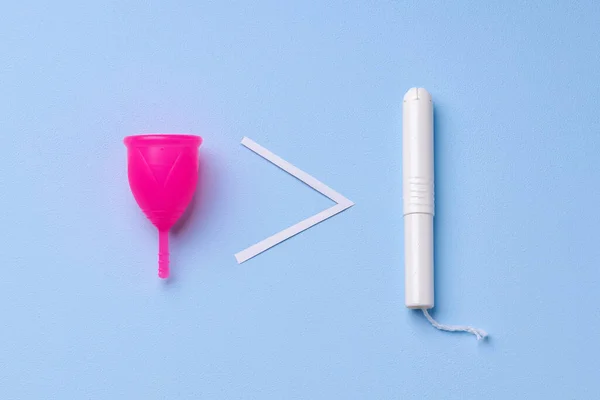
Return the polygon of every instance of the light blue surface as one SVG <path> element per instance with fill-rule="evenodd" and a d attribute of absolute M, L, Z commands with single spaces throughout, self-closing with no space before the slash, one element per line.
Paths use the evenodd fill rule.
<path fill-rule="evenodd" d="M 0 13 L 0 195 L 2 278 L 0 297 L 0 399 L 512 399 L 517 398 L 600 399 L 600 231 L 600 2 L 460 2 L 304 2 L 291 5 L 279 1 L 255 3 L 156 1 L 5 2 Z M 404 309 L 401 195 L 401 99 L 408 87 L 426 86 L 436 102 L 436 316 L 441 322 L 474 324 L 491 332 L 489 343 L 477 343 L 471 335 L 438 333 L 422 316 Z M 173 281 L 165 285 L 156 278 L 156 234 L 134 203 L 126 179 L 124 136 L 144 132 L 190 132 L 202 135 L 203 183 L 193 214 L 172 238 Z M 237 265 L 232 254 L 327 207 L 332 203 L 238 144 L 245 135 L 307 171 L 357 203 L 352 208 L 244 264 Z"/>

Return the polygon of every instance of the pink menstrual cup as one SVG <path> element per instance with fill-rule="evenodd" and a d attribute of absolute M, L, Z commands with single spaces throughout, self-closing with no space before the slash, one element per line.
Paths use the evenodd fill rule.
<path fill-rule="evenodd" d="M 128 136 L 123 140 L 128 150 L 128 177 L 131 190 L 137 203 L 147 217 L 159 231 L 158 275 L 161 279 L 169 278 L 169 231 L 176 221 L 180 218 L 192 199 L 197 185 L 199 170 L 199 160 L 198 149 L 202 142 L 202 138 L 198 136 L 177 134 L 151 134 L 145 135 Z"/>

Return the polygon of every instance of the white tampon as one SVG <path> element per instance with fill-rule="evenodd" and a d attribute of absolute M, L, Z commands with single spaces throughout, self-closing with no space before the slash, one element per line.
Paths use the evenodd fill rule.
<path fill-rule="evenodd" d="M 438 329 L 450 331 L 463 331 L 473 333 L 480 339 L 487 335 L 484 331 L 466 326 L 454 326 L 439 324 L 430 316 L 427 310 L 434 307 L 434 279 L 433 228 L 434 206 L 434 164 L 433 107 L 431 95 L 424 88 L 410 88 L 403 98 L 403 205 L 405 240 L 405 306 L 412 309 L 421 309 L 432 325 Z"/>
<path fill-rule="evenodd" d="M 434 308 L 433 251 L 434 182 L 433 133 L 433 108 L 430 94 L 424 89 L 412 88 L 405 94 L 403 104 L 403 210 L 405 226 L 405 303 L 407 308 L 426 309 Z"/>

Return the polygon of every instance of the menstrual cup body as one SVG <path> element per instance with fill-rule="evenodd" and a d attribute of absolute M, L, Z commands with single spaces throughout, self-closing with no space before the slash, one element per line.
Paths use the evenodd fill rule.
<path fill-rule="evenodd" d="M 189 135 L 140 135 L 126 137 L 124 141 L 128 149 L 128 176 L 130 187 L 136 201 L 149 220 L 156 226 L 160 233 L 160 245 L 163 262 L 165 257 L 163 252 L 167 251 L 166 265 L 167 271 L 162 273 L 168 275 L 168 231 L 181 216 L 192 199 L 197 185 L 199 170 L 198 149 L 202 141 L 201 137 Z"/>

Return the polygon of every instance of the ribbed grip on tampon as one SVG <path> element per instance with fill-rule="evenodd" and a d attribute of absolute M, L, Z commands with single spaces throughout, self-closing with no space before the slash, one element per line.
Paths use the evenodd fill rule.
<path fill-rule="evenodd" d="M 404 197 L 404 215 L 415 213 L 419 213 L 434 214 L 434 182 L 432 178 L 422 177 L 412 175 L 408 177 L 405 192 L 403 193 Z"/>

